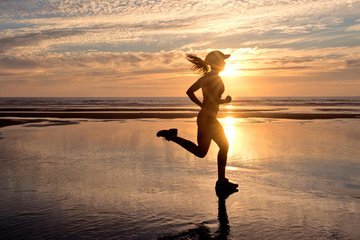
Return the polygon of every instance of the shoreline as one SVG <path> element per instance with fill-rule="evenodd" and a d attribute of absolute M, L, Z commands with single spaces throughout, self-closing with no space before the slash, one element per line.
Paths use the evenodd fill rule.
<path fill-rule="evenodd" d="M 15 118 L 17 119 L 9 118 L 2 118 L 4 119 L 0 119 L 0 128 L 17 125 L 32 124 L 29 126 L 38 127 L 42 127 L 58 125 L 66 125 L 75 124 L 79 123 L 79 121 L 61 120 L 51 120 L 46 118 L 42 119 L 21 119 Z"/>
<path fill-rule="evenodd" d="M 13 113 L 18 112 L 72 112 L 120 112 L 118 113 L 125 112 L 182 112 L 199 112 L 200 108 L 190 107 L 186 108 L 182 107 L 166 108 L 157 107 L 141 108 L 126 107 L 116 108 L 58 108 L 60 107 L 54 108 L 49 107 L 43 108 L 0 108 L 0 113 L 3 112 L 7 113 L 9 112 Z M 245 109 L 239 108 L 241 109 L 219 110 L 219 112 L 240 112 L 238 113 L 245 112 L 269 112 L 278 111 L 289 110 L 289 108 L 269 108 L 268 109 L 264 108 Z"/>
<path fill-rule="evenodd" d="M 197 113 L 183 113 L 175 112 L 171 113 L 149 112 L 127 112 L 129 113 L 121 112 L 0 112 L 0 117 L 7 118 L 16 117 L 39 118 L 70 118 L 103 119 L 127 119 L 150 118 L 166 119 L 185 118 L 193 118 L 197 116 Z M 287 119 L 306 120 L 325 119 L 348 118 L 360 118 L 360 113 L 301 113 L 259 112 L 220 112 L 217 117 L 220 118 L 230 117 L 237 118 L 272 118 Z"/>
<path fill-rule="evenodd" d="M 105 120 L 144 119 L 183 119 L 196 118 L 199 112 L 171 112 L 163 111 L 158 112 L 152 111 L 137 112 L 131 111 L 127 112 L 95 111 L 81 111 L 77 112 L 61 111 L 34 111 L 28 112 L 24 111 L 8 112 L 4 112 L 0 111 L 0 128 L 9 126 L 27 124 L 29 123 L 34 125 L 41 126 L 64 125 L 78 123 L 82 119 Z M 263 111 L 244 111 L 240 112 L 228 111 L 218 113 L 217 118 L 254 118 L 275 119 L 298 120 L 315 120 L 338 119 L 360 119 L 360 113 L 331 113 L 327 112 L 315 113 L 306 112 L 302 113 Z"/>

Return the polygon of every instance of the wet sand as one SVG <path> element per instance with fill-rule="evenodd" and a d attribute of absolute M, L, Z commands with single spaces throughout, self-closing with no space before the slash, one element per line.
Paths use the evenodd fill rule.
<path fill-rule="evenodd" d="M 15 118 L 0 118 L 0 128 L 8 126 L 17 125 L 21 125 L 28 124 L 26 125 L 27 127 L 32 126 L 41 127 L 46 126 L 61 125 L 76 124 L 80 122 L 76 121 L 58 120 L 52 120 L 44 118 L 42 119 L 33 119 Z"/>
<path fill-rule="evenodd" d="M 290 239 L 360 239 L 358 224 L 360 220 L 360 128 L 358 119 L 304 120 L 289 120 L 250 118 L 244 119 L 226 118 L 221 120 L 230 143 L 227 177 L 240 184 L 239 191 L 223 201 L 218 199 L 215 193 L 217 147 L 213 143 L 206 158 L 198 159 L 174 144 L 155 137 L 156 131 L 165 128 L 178 127 L 180 136 L 196 140 L 196 121 L 190 119 L 153 119 L 110 121 L 84 121 L 77 124 L 40 127 L 31 123 L 1 128 L 0 153 L 0 227 L 1 237 L 5 239 L 199 239 Z"/>

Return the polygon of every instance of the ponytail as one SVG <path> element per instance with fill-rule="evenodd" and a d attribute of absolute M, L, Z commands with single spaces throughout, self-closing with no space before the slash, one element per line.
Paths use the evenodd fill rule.
<path fill-rule="evenodd" d="M 191 54 L 187 54 L 187 60 L 193 64 L 193 65 L 191 69 L 196 72 L 205 75 L 209 70 L 209 68 L 206 62 L 200 58 L 195 55 Z"/>

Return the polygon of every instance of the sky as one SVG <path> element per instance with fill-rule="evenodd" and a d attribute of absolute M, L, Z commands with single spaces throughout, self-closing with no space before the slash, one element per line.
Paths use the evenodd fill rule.
<path fill-rule="evenodd" d="M 47 1 L 33 0 L 0 0 L 0 97 L 18 96 L 23 97 L 57 96 L 78 97 L 178 96 L 184 96 L 187 89 L 199 76 L 192 72 L 190 63 L 186 59 L 186 54 L 191 53 L 203 58 L 212 50 L 219 50 L 231 55 L 222 76 L 226 88 L 225 93 L 234 96 L 360 96 L 360 0 L 188 0 L 142 0 L 119 1 L 111 0 L 51 0 Z"/>

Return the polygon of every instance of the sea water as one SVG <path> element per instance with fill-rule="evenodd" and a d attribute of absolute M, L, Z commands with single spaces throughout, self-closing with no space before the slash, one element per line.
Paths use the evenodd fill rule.
<path fill-rule="evenodd" d="M 88 98 L 84 97 L 80 98 L 44 97 L 30 97 L 26 98 L 18 97 L 10 97 L 6 98 L 0 98 L 0 110 L 26 108 L 34 110 L 79 109 L 93 109 L 104 110 L 109 109 L 113 110 L 127 108 L 139 109 L 150 108 L 175 108 L 197 109 L 197 106 L 192 103 L 189 98 L 183 97 L 129 97 L 107 98 Z M 334 112 L 343 111 L 347 111 L 360 112 L 360 97 L 352 97 L 238 97 L 234 97 L 230 105 L 232 109 L 273 109 L 277 111 L 296 109 L 308 111 L 319 111 L 317 112 L 328 111 Z M 224 105 L 224 107 L 228 107 L 229 105 Z"/>

